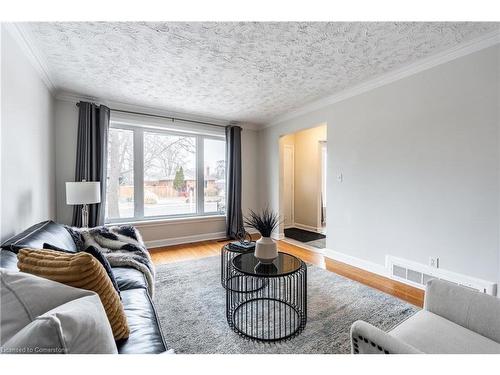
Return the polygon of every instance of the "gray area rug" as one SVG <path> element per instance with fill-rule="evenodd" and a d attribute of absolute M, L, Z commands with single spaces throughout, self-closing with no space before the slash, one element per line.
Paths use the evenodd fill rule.
<path fill-rule="evenodd" d="M 241 337 L 229 328 L 225 315 L 225 292 L 220 283 L 220 257 L 212 257 L 202 259 L 156 266 L 156 284 L 155 301 L 163 333 L 169 346 L 178 353 L 209 354 L 285 353 L 294 354 L 350 353 L 349 328 L 355 320 L 365 320 L 384 330 L 390 329 L 416 312 L 418 308 L 389 295 L 315 266 L 308 266 L 308 320 L 305 330 L 298 336 L 285 342 L 270 344 L 250 341 Z"/>

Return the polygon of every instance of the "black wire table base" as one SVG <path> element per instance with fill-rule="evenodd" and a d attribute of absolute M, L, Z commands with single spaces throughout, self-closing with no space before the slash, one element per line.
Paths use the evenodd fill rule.
<path fill-rule="evenodd" d="M 228 320 L 230 327 L 238 334 L 248 339 L 269 342 L 275 342 L 290 339 L 301 333 L 305 327 L 307 320 L 306 316 L 294 306 L 286 301 L 270 298 L 256 298 L 248 300 L 237 306 L 234 310 L 229 312 L 232 319 Z M 247 315 L 250 310 L 250 316 Z"/>
<path fill-rule="evenodd" d="M 266 286 L 266 281 L 261 279 L 256 279 L 252 280 L 252 284 L 248 283 L 244 291 L 238 289 L 242 282 L 241 278 L 245 276 L 234 274 L 234 271 L 232 276 L 227 277 L 225 285 L 225 289 L 233 292 L 242 293 L 252 293 L 258 291 Z"/>
<path fill-rule="evenodd" d="M 295 271 L 286 275 L 258 276 L 241 273 L 234 269 L 231 271 L 235 274 L 231 279 L 230 288 L 226 288 L 226 317 L 229 325 L 233 331 L 248 339 L 266 342 L 275 342 L 290 339 L 301 333 L 305 328 L 307 321 L 307 269 L 305 263 L 300 260 L 300 267 Z"/>
<path fill-rule="evenodd" d="M 224 245 L 221 249 L 221 285 L 226 289 L 228 285 L 228 280 L 230 281 L 234 276 L 232 264 L 232 260 L 235 256 L 249 252 L 253 253 L 254 250 L 239 250 L 231 249 L 228 245 Z"/>

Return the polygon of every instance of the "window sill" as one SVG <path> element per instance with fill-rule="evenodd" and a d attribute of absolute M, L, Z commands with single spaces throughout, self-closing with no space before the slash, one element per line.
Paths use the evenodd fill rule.
<path fill-rule="evenodd" d="M 187 217 L 167 218 L 148 220 L 134 220 L 122 222 L 113 222 L 105 223 L 105 226 L 126 225 L 131 225 L 141 227 L 147 227 L 162 226 L 167 224 L 184 223 L 211 222 L 209 221 L 225 221 L 226 215 L 207 215 L 205 216 L 193 216 Z"/>

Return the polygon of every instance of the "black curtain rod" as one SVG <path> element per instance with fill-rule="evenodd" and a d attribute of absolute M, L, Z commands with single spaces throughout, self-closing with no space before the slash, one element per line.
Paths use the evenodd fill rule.
<path fill-rule="evenodd" d="M 123 110 L 116 109 L 110 108 L 110 111 L 125 113 L 153 117 L 162 118 L 172 120 L 172 122 L 177 121 L 182 121 L 187 122 L 204 125 L 226 128 L 226 126 L 224 125 L 217 124 L 199 121 L 180 118 L 168 116 L 158 115 L 139 112 Z M 79 108 L 80 103 L 76 103 L 76 104 Z"/>

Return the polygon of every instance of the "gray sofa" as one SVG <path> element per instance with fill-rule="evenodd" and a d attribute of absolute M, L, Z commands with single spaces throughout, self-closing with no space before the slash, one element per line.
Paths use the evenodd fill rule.
<path fill-rule="evenodd" d="M 351 328 L 351 349 L 353 354 L 420 354 L 424 353 L 443 354 L 500 354 L 500 299 L 471 290 L 445 281 L 435 279 L 428 282 L 425 295 L 424 309 L 415 314 L 388 332 L 383 331 L 364 321 L 356 321 Z"/>

